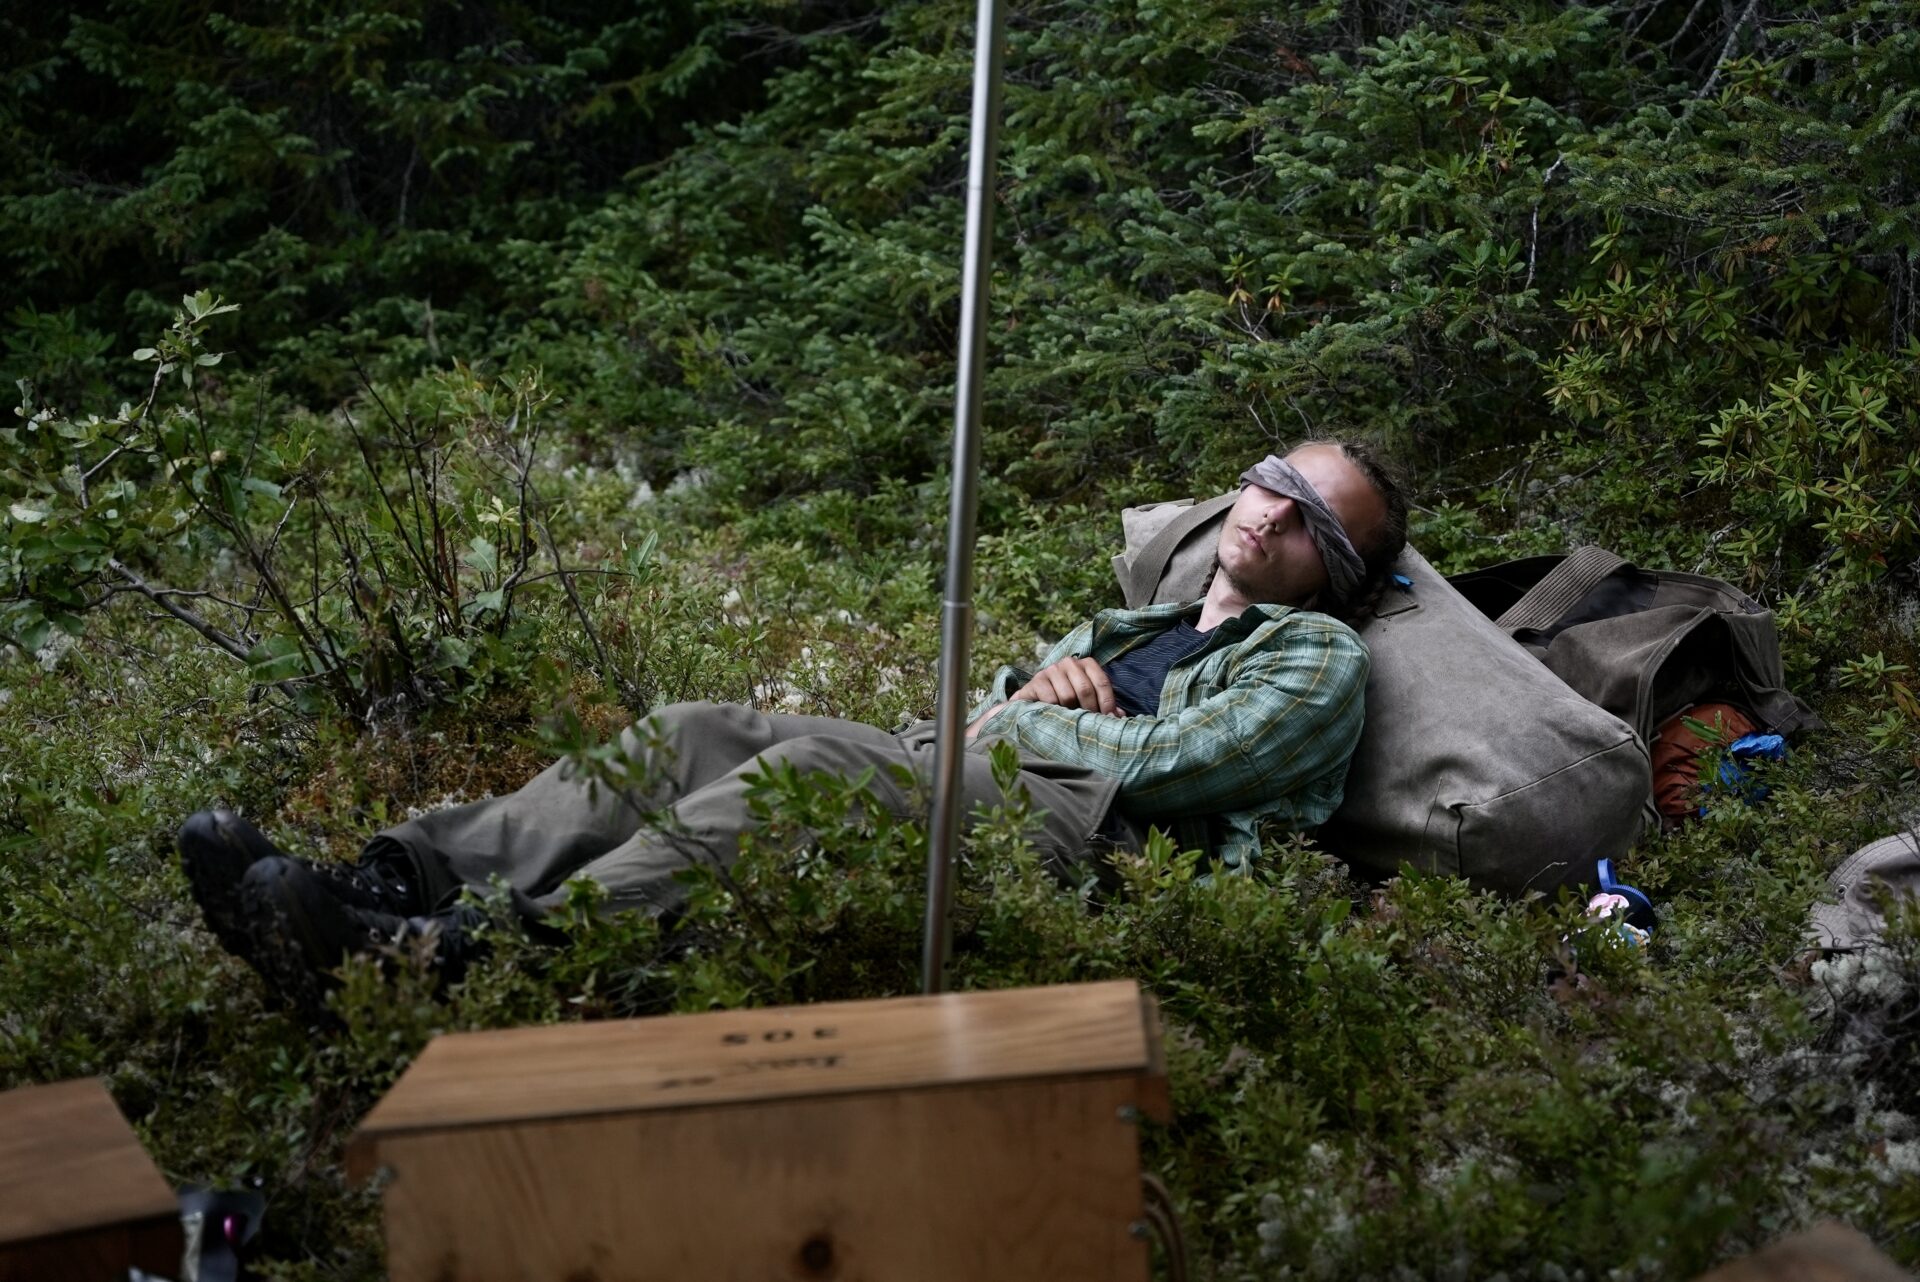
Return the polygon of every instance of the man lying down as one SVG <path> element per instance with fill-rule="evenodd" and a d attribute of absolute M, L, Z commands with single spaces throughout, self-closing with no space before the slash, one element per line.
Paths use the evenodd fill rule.
<path fill-rule="evenodd" d="M 1013 746 L 1040 826 L 1035 841 L 1051 864 L 1068 877 L 1109 850 L 1139 851 L 1151 825 L 1233 867 L 1255 858 L 1263 819 L 1297 830 L 1317 826 L 1339 806 L 1348 761 L 1361 732 L 1368 653 L 1342 616 L 1372 595 L 1405 542 L 1406 500 L 1379 461 L 1359 444 L 1314 441 L 1249 467 L 1219 538 L 1216 568 L 1203 599 L 1136 610 L 1104 610 L 1062 639 L 1030 680 L 1005 667 L 971 723 L 962 774 L 962 813 L 1002 801 L 985 749 L 998 740 Z M 565 901 L 570 879 L 590 878 L 605 888 L 605 910 L 674 911 L 682 891 L 673 874 L 697 857 L 730 867 L 749 820 L 746 780 L 774 761 L 851 776 L 870 768 L 874 802 L 907 818 L 916 802 L 885 767 L 903 765 L 930 778 L 934 735 L 931 721 L 897 733 L 846 720 L 762 712 L 732 704 L 686 703 L 655 710 L 645 733 L 625 731 L 622 747 L 658 775 L 674 800 L 667 824 L 649 823 L 609 788 L 592 789 L 560 761 L 511 794 L 430 813 L 374 835 L 352 866 L 287 856 L 238 815 L 217 810 L 195 813 L 178 833 L 184 870 L 211 931 L 295 1008 L 317 1012 L 343 958 L 411 939 L 428 945 L 449 982 L 472 960 L 478 912 L 459 893 L 502 877 L 530 923 Z"/>

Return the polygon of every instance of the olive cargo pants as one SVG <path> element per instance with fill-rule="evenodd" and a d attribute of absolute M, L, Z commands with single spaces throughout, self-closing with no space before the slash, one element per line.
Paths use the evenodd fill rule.
<path fill-rule="evenodd" d="M 563 903 L 570 878 L 589 877 L 607 889 L 606 910 L 673 911 L 683 896 L 673 874 L 697 858 L 731 866 L 741 834 L 754 826 L 746 804 L 747 778 L 775 762 L 852 777 L 873 766 L 869 790 L 879 804 L 900 817 L 922 817 L 933 770 L 934 726 L 926 721 L 897 734 L 856 722 L 820 717 L 761 713 L 739 704 L 685 703 L 662 708 L 622 734 L 623 750 L 659 783 L 645 805 L 671 804 L 673 835 L 643 824 L 635 806 L 605 787 L 590 789 L 562 760 L 513 793 L 433 812 L 383 831 L 367 845 L 370 856 L 404 855 L 415 869 L 427 904 L 441 906 L 467 885 L 484 887 L 494 875 L 506 881 L 523 913 L 534 919 Z M 1023 757 L 1018 783 L 1027 790 L 1040 823 L 1033 840 L 1056 871 L 1072 879 L 1091 845 L 1139 849 L 1141 833 L 1111 805 L 1118 784 L 1085 768 Z M 986 756 L 990 737 L 969 743 L 962 768 L 962 814 L 1003 801 Z M 888 766 L 909 767 L 920 786 L 904 789 Z"/>

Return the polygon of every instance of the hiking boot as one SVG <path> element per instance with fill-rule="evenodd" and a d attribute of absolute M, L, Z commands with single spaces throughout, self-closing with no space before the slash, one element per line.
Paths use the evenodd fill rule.
<path fill-rule="evenodd" d="M 364 855 L 357 862 L 349 864 L 302 860 L 297 861 L 324 880 L 335 897 L 349 906 L 409 917 L 425 913 L 427 908 L 402 859 L 370 857 Z"/>
<path fill-rule="evenodd" d="M 243 875 L 259 860 L 284 855 L 277 847 L 246 820 L 227 810 L 202 810 L 188 818 L 178 832 L 176 844 L 192 896 L 200 908 L 207 926 L 227 951 L 243 958 L 249 955 L 248 935 L 239 890 Z"/>
<path fill-rule="evenodd" d="M 245 955 L 273 992 L 307 1016 L 323 1015 L 326 994 L 339 985 L 334 972 L 344 959 L 431 940 L 432 963 L 445 983 L 457 982 L 482 950 L 473 929 L 483 917 L 475 908 L 460 908 L 431 916 L 408 916 L 344 902 L 334 882 L 313 866 L 289 857 L 273 857 L 257 862 L 242 878 L 240 893 L 250 948 Z"/>
<path fill-rule="evenodd" d="M 273 857 L 292 858 L 321 877 L 336 897 L 347 905 L 410 917 L 426 910 L 403 857 L 364 857 L 355 864 L 310 861 L 287 855 L 246 820 L 227 810 L 206 810 L 192 815 L 180 828 L 176 843 L 192 894 L 213 934 L 228 952 L 251 961 L 251 942 L 240 896 L 241 879 L 256 862 Z"/>

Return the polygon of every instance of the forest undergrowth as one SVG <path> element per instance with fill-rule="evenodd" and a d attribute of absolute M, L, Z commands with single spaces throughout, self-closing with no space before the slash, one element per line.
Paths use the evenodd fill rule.
<path fill-rule="evenodd" d="M 938 635 L 971 5 L 682 0 L 642 18 L 587 0 L 541 18 L 513 6 L 356 1 L 330 14 L 199 1 L 81 18 L 48 7 L 0 16 L 0 250 L 13 280 L 0 364 L 21 395 L 0 451 L 0 1088 L 99 1073 L 171 1181 L 259 1188 L 270 1200 L 256 1268 L 275 1282 L 368 1282 L 383 1275 L 376 1199 L 340 1173 L 344 1137 L 436 1031 L 897 994 L 916 989 L 925 829 L 870 814 L 849 782 L 768 773 L 765 826 L 726 886 L 700 876 L 680 924 L 599 915 L 583 888 L 543 948 L 496 921 L 489 959 L 444 992 L 415 957 L 346 966 L 332 1030 L 303 1025 L 204 932 L 176 863 L 173 830 L 197 808 L 236 806 L 292 851 L 337 860 L 407 814 L 509 790 L 562 752 L 590 761 L 631 717 L 681 699 L 720 699 L 897 725 L 931 712 Z M 1309 840 L 1274 832 L 1255 875 L 1210 879 L 1199 857 L 1156 842 L 1099 898 L 1041 868 L 1017 797 L 975 829 L 959 885 L 954 983 L 970 989 L 1130 976 L 1157 995 L 1168 1025 L 1175 1116 L 1146 1134 L 1205 1278 L 1680 1278 L 1827 1216 L 1851 1222 L 1911 1268 L 1920 1251 L 1920 910 L 1895 915 L 1882 948 L 1828 959 L 1811 950 L 1807 912 L 1846 853 L 1920 820 L 1919 35 L 1915 4 L 1292 5 L 1202 0 L 1189 5 L 1013 5 L 999 173 L 974 686 L 1112 602 L 1122 505 L 1222 491 L 1245 463 L 1307 433 L 1364 433 L 1404 461 L 1416 495 L 1413 544 L 1446 572 L 1598 541 L 1643 564 L 1724 576 L 1776 612 L 1790 684 L 1826 722 L 1763 772 L 1764 802 L 1707 794 L 1697 822 L 1639 845 L 1620 870 L 1661 906 L 1649 948 L 1587 928 L 1571 898 L 1511 900 L 1417 873 L 1370 885 Z"/>

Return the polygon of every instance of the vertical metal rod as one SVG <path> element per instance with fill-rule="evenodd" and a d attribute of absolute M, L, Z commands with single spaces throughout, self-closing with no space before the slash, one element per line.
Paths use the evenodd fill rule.
<path fill-rule="evenodd" d="M 950 900 L 962 805 L 960 792 L 973 613 L 972 597 L 980 423 L 992 240 L 994 171 L 999 121 L 1002 31 L 999 0 L 978 0 L 958 359 L 947 566 L 943 612 L 923 956 L 923 992 L 943 992 L 951 939 Z"/>

